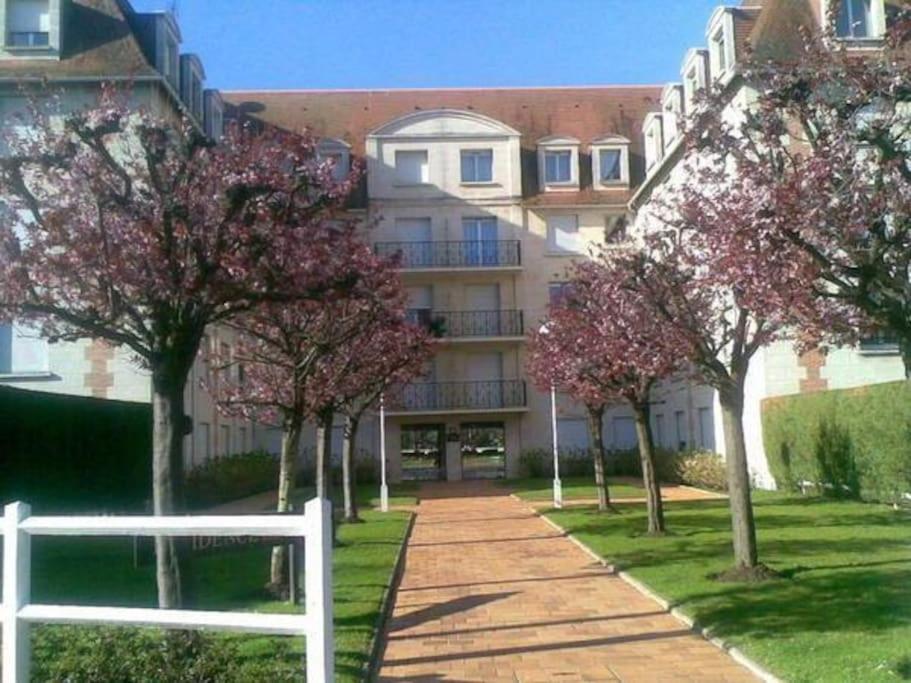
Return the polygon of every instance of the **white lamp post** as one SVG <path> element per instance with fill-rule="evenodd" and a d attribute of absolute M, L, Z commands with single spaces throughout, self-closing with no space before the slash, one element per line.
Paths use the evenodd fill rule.
<path fill-rule="evenodd" d="M 554 508 L 562 508 L 563 504 L 562 489 L 562 485 L 559 474 L 559 459 L 556 404 L 556 394 L 555 385 L 551 383 L 550 397 L 551 407 L 552 451 L 553 451 L 553 468 L 554 472 L 553 485 L 553 504 Z M 545 335 L 549 334 L 549 329 L 546 323 L 539 330 L 541 334 Z"/>
<path fill-rule="evenodd" d="M 381 483 L 380 490 L 381 512 L 388 512 L 389 506 L 389 495 L 386 477 L 386 455 L 385 432 L 385 417 L 384 398 L 381 394 L 380 401 L 380 410 L 379 414 L 380 428 Z"/>

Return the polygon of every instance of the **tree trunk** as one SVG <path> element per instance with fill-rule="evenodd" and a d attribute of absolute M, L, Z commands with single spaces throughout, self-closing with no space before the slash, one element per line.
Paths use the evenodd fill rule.
<path fill-rule="evenodd" d="M 724 389 L 719 392 L 722 411 L 726 456 L 729 500 L 732 519 L 733 544 L 735 560 L 735 569 L 752 569 L 758 565 L 758 555 L 755 525 L 751 500 L 750 482 L 743 426 L 743 387 L 736 381 L 733 386 Z"/>
<path fill-rule="evenodd" d="M 359 422 L 358 418 L 347 416 L 345 424 L 344 439 L 342 457 L 342 466 L 344 505 L 344 520 L 349 523 L 359 521 L 356 497 L 356 468 L 355 457 L 356 439 Z"/>
<path fill-rule="evenodd" d="M 610 498 L 606 475 L 605 456 L 603 440 L 603 408 L 589 408 L 589 426 L 592 443 L 595 479 L 598 498 L 598 511 L 607 511 L 610 506 Z"/>
<path fill-rule="evenodd" d="M 316 496 L 320 498 L 331 499 L 331 448 L 333 413 L 330 411 L 319 414 L 317 422 L 316 447 L 315 480 Z"/>
<path fill-rule="evenodd" d="M 283 433 L 280 460 L 280 467 L 278 487 L 277 512 L 288 512 L 291 505 L 290 496 L 294 486 L 296 474 L 296 467 L 302 428 L 302 417 L 295 415 L 287 419 Z M 273 546 L 271 561 L 270 576 L 270 587 L 277 592 L 288 585 L 288 544 Z"/>
<path fill-rule="evenodd" d="M 663 510 L 663 505 L 655 465 L 655 459 L 654 442 L 650 422 L 650 408 L 647 402 L 633 403 L 635 415 L 643 482 L 646 493 L 648 524 L 648 534 L 662 534 L 666 531 Z"/>
<path fill-rule="evenodd" d="M 903 334 L 899 342 L 899 346 L 903 363 L 906 379 L 911 380 L 911 339 L 905 339 Z"/>
<path fill-rule="evenodd" d="M 184 393 L 186 376 L 159 368 L 152 372 L 153 449 L 153 511 L 156 516 L 172 515 L 180 511 L 183 503 L 183 444 L 185 432 Z M 183 599 L 178 544 L 175 538 L 155 536 L 156 576 L 159 608 L 173 609 L 182 607 Z"/>

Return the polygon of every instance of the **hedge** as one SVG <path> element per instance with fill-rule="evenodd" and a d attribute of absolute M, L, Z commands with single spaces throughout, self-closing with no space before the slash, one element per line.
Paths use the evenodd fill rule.
<path fill-rule="evenodd" d="M 771 470 L 780 489 L 793 490 L 803 481 L 813 482 L 832 494 L 859 496 L 870 500 L 896 501 L 911 490 L 911 384 L 901 381 L 849 389 L 767 399 L 762 403 L 762 419 L 765 450 Z"/>
<path fill-rule="evenodd" d="M 151 405 L 54 394 L 0 386 L 0 502 L 20 500 L 30 503 L 39 511 L 56 512 L 142 510 L 151 495 L 152 414 Z"/>

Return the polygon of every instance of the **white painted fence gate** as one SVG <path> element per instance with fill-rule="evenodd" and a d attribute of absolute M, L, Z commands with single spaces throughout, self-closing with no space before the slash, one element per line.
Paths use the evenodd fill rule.
<path fill-rule="evenodd" d="M 325 499 L 313 499 L 306 504 L 303 515 L 196 516 L 49 517 L 31 516 L 29 506 L 21 502 L 6 505 L 0 529 L 3 537 L 3 588 L 0 621 L 2 625 L 2 683 L 29 683 L 31 658 L 30 645 L 30 626 L 36 623 L 158 627 L 186 630 L 222 630 L 271 635 L 306 636 L 306 672 L 309 683 L 330 683 L 334 679 L 331 504 Z M 213 611 L 47 605 L 31 603 L 31 536 L 232 536 L 301 537 L 305 539 L 305 614 L 269 614 Z"/>

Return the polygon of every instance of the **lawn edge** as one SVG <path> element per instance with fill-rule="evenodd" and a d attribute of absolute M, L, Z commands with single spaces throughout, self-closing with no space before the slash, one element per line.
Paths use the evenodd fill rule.
<path fill-rule="evenodd" d="M 766 683 L 783 683 L 783 681 L 738 648 L 719 637 L 712 635 L 709 629 L 700 625 L 691 617 L 686 614 L 643 582 L 633 577 L 602 556 L 545 514 L 532 506 L 528 506 L 535 514 L 597 562 L 639 592 L 657 603 L 665 610 L 699 636 L 726 653 L 756 676 Z"/>
<path fill-rule="evenodd" d="M 369 658 L 362 668 L 361 680 L 365 683 L 376 680 L 379 670 L 380 657 L 385 645 L 384 631 L 393 609 L 396 596 L 404 573 L 406 550 L 416 519 L 416 512 L 408 511 L 409 519 L 399 547 L 389 583 L 385 590 L 371 640 L 368 648 Z"/>

